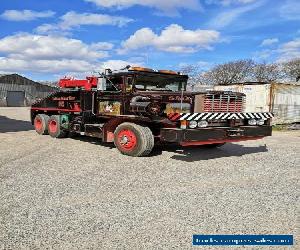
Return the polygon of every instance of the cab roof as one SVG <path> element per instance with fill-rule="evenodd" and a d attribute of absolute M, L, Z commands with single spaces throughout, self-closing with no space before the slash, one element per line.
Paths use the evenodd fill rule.
<path fill-rule="evenodd" d="M 109 76 L 121 76 L 132 75 L 141 76 L 156 77 L 158 76 L 168 78 L 175 78 L 188 79 L 188 75 L 175 74 L 159 72 L 155 71 L 143 71 L 130 70 L 126 71 L 113 72 L 110 74 L 107 75 Z"/>

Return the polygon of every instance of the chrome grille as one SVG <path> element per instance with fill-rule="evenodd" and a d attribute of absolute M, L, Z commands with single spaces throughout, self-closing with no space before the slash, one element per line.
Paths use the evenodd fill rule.
<path fill-rule="evenodd" d="M 207 93 L 209 94 L 205 94 L 204 103 L 204 112 L 228 112 L 232 113 L 237 112 L 243 112 L 245 104 L 245 96 L 241 95 L 230 94 L 220 93 Z"/>

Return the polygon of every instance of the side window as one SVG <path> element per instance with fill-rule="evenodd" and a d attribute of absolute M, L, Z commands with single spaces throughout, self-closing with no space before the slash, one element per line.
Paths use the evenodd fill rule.
<path fill-rule="evenodd" d="M 113 78 L 108 78 L 106 82 L 106 90 L 104 91 L 121 91 L 122 89 L 123 81 L 122 77 L 115 77 Z"/>

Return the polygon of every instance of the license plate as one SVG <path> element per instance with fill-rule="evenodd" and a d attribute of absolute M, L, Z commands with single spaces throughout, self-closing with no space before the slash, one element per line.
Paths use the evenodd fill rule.
<path fill-rule="evenodd" d="M 238 129 L 234 129 L 230 130 L 227 130 L 227 135 L 230 137 L 237 137 L 244 136 L 244 130 Z"/>

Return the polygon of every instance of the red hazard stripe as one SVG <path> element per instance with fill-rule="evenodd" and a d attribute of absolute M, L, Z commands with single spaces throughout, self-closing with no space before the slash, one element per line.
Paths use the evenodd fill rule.
<path fill-rule="evenodd" d="M 67 109 L 53 108 L 46 108 L 36 107 L 32 107 L 31 110 L 35 110 L 48 111 L 56 111 L 71 112 L 79 112 L 81 111 L 80 108 L 71 109 Z"/>
<path fill-rule="evenodd" d="M 172 113 L 168 115 L 168 117 L 171 121 L 175 121 L 178 120 L 181 115 L 179 114 L 181 113 Z"/>

